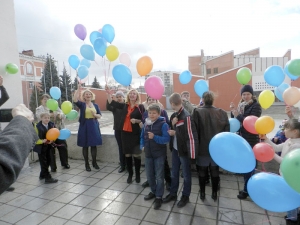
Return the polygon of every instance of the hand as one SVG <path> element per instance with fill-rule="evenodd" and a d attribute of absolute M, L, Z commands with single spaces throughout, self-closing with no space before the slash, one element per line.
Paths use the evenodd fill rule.
<path fill-rule="evenodd" d="M 111 89 L 107 86 L 109 85 L 105 85 L 105 90 L 107 94 L 113 94 L 113 90 L 109 90 Z"/>
<path fill-rule="evenodd" d="M 234 116 L 235 117 L 236 117 L 240 114 L 237 112 L 238 111 L 234 109 L 231 111 Z"/>
<path fill-rule="evenodd" d="M 19 105 L 14 108 L 13 108 L 12 112 L 12 116 L 14 117 L 19 115 L 22 116 L 26 117 L 30 122 L 33 122 L 34 121 L 34 117 L 33 112 L 28 109 L 24 104 L 19 104 Z"/>
<path fill-rule="evenodd" d="M 259 134 L 259 138 L 262 140 L 264 140 L 268 139 L 266 135 L 264 134 Z"/>
<path fill-rule="evenodd" d="M 278 137 L 274 137 L 274 142 L 277 143 L 278 141 Z"/>
<path fill-rule="evenodd" d="M 47 139 L 43 139 L 43 143 L 47 143 L 49 141 Z"/>
<path fill-rule="evenodd" d="M 144 151 L 144 147 L 140 150 L 143 151 Z"/>
<path fill-rule="evenodd" d="M 135 124 L 136 123 L 136 119 L 132 119 L 130 120 L 132 124 Z"/>
<path fill-rule="evenodd" d="M 140 128 L 143 128 L 143 123 L 141 121 L 139 124 Z"/>
<path fill-rule="evenodd" d="M 152 132 L 148 132 L 148 137 L 149 139 L 153 139 L 154 138 L 154 134 Z"/>
<path fill-rule="evenodd" d="M 3 78 L 4 77 L 0 76 L 0 86 L 4 85 L 3 84 Z"/>
<path fill-rule="evenodd" d="M 178 118 L 176 117 L 175 116 L 172 120 L 172 124 L 173 126 L 178 122 Z"/>
<path fill-rule="evenodd" d="M 232 111 L 235 107 L 235 106 L 233 102 L 231 102 L 230 104 L 230 108 Z"/>
<path fill-rule="evenodd" d="M 176 132 L 175 130 L 168 130 L 168 134 L 171 136 L 174 136 Z"/>
<path fill-rule="evenodd" d="M 293 118 L 293 114 L 292 107 L 291 106 L 287 106 L 286 105 L 285 112 L 289 118 Z"/>

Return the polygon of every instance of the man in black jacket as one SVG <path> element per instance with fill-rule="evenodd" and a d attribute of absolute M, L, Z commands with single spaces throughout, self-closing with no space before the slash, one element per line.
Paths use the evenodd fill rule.
<path fill-rule="evenodd" d="M 4 77 L 0 76 L 0 94 L 1 92 L 0 97 L 0 106 L 2 106 L 9 98 L 9 96 L 4 86 L 3 85 L 3 78 Z"/>

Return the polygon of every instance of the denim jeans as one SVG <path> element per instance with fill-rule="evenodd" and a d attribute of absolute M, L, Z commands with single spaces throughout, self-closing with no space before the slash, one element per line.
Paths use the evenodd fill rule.
<path fill-rule="evenodd" d="M 177 195 L 177 194 L 179 187 L 180 166 L 182 166 L 183 177 L 184 179 L 184 184 L 183 188 L 182 195 L 187 196 L 189 197 L 191 192 L 191 175 L 190 162 L 190 158 L 186 156 L 179 156 L 177 150 L 173 149 L 172 154 L 172 174 L 171 179 L 172 179 L 171 183 L 170 194 L 173 195 Z"/>
<path fill-rule="evenodd" d="M 163 155 L 163 156 L 155 158 L 147 157 L 145 157 L 145 162 L 146 170 L 147 180 L 151 189 L 151 192 L 155 194 L 156 198 L 162 198 L 162 197 L 164 193 L 164 169 L 165 155 Z"/>
<path fill-rule="evenodd" d="M 122 149 L 122 147 L 121 132 L 123 131 L 119 130 L 115 130 L 114 132 L 116 140 L 117 140 L 117 142 L 119 149 L 119 158 L 120 164 L 122 168 L 125 168 L 125 156 Z"/>

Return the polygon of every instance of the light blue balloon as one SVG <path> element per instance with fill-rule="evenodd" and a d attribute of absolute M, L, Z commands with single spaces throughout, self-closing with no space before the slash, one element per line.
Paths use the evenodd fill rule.
<path fill-rule="evenodd" d="M 186 84 L 190 82 L 192 78 L 192 75 L 190 71 L 186 70 L 182 72 L 179 76 L 179 80 L 181 84 Z"/>
<path fill-rule="evenodd" d="M 289 62 L 290 64 L 291 60 L 287 62 L 284 68 L 284 73 L 293 81 L 297 80 L 299 77 L 299 76 L 292 75 L 288 70 Z"/>
<path fill-rule="evenodd" d="M 68 60 L 69 64 L 72 68 L 76 70 L 78 67 L 80 63 L 80 62 L 79 58 L 75 55 L 70 55 L 72 56 L 69 56 Z"/>
<path fill-rule="evenodd" d="M 80 79 L 83 79 L 88 76 L 89 71 L 87 67 L 84 65 L 82 65 L 78 67 L 78 71 L 77 72 Z"/>
<path fill-rule="evenodd" d="M 80 65 L 84 65 L 89 68 L 90 68 L 91 64 L 91 62 L 90 61 L 86 59 L 82 59 L 80 63 Z"/>
<path fill-rule="evenodd" d="M 68 139 L 71 135 L 71 133 L 69 129 L 62 129 L 60 130 L 60 134 L 58 138 L 58 139 L 63 140 L 64 140 Z"/>
<path fill-rule="evenodd" d="M 83 57 L 84 58 L 88 60 L 94 61 L 95 57 L 95 55 L 93 47 L 90 45 L 85 44 L 81 46 L 80 51 L 80 52 Z"/>
<path fill-rule="evenodd" d="M 50 88 L 50 94 L 53 99 L 58 100 L 61 96 L 61 91 L 58 87 L 54 86 Z"/>
<path fill-rule="evenodd" d="M 230 128 L 230 132 L 234 133 L 238 131 L 239 130 L 241 125 L 239 121 L 240 120 L 238 120 L 235 118 L 230 118 L 229 120 Z"/>
<path fill-rule="evenodd" d="M 224 169 L 234 173 L 246 173 L 250 172 L 255 168 L 256 162 L 254 154 L 252 148 L 246 140 L 240 136 L 236 134 L 228 132 L 223 132 L 214 136 L 211 140 L 209 146 L 209 151 L 212 158 L 215 162 L 217 164 Z"/>
<path fill-rule="evenodd" d="M 283 92 L 288 88 L 290 87 L 290 85 L 286 83 L 282 83 L 282 84 L 275 88 L 274 91 L 275 95 L 279 100 L 284 102 L 283 96 Z"/>
<path fill-rule="evenodd" d="M 281 67 L 277 65 L 274 65 L 267 68 L 264 73 L 264 78 L 267 83 L 272 86 L 278 87 L 284 81 L 285 75 L 283 70 L 282 67 Z"/>
<path fill-rule="evenodd" d="M 103 26 L 102 30 L 102 34 L 104 38 L 107 42 L 112 43 L 113 39 L 114 41 L 115 35 L 115 31 L 112 25 L 108 24 L 107 24 Z"/>
<path fill-rule="evenodd" d="M 194 89 L 197 95 L 202 98 L 203 93 L 208 91 L 209 89 L 207 82 L 204 80 L 197 80 L 194 85 Z"/>
<path fill-rule="evenodd" d="M 94 41 L 98 38 L 103 36 L 102 35 L 99 31 L 93 31 L 90 35 L 90 41 L 92 45 L 94 45 Z"/>
<path fill-rule="evenodd" d="M 261 173 L 256 174 L 250 178 L 247 185 L 247 189 L 250 196 L 253 201 L 260 207 L 270 211 L 277 212 L 284 212 L 295 209 L 300 206 L 300 194 L 294 190 L 285 182 L 284 178 L 279 175 L 261 172 Z"/>
<path fill-rule="evenodd" d="M 112 71 L 113 76 L 116 81 L 124 86 L 129 86 L 131 83 L 132 79 L 132 75 L 130 70 L 126 65 L 122 64 L 115 65 Z"/>
<path fill-rule="evenodd" d="M 103 38 L 99 37 L 101 38 L 97 38 L 94 42 L 94 46 L 95 52 L 99 55 L 103 57 L 106 53 L 107 46 L 106 43 Z"/>

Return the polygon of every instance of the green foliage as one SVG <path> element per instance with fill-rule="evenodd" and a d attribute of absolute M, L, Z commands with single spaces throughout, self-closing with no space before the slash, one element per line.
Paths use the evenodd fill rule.
<path fill-rule="evenodd" d="M 94 88 L 99 88 L 100 90 L 101 87 L 95 75 L 94 80 L 91 87 Z"/>
<path fill-rule="evenodd" d="M 61 102 L 68 101 L 72 101 L 72 83 L 70 75 L 68 75 L 67 71 L 65 67 L 65 65 L 63 69 L 63 74 L 59 76 L 60 80 L 61 99 Z"/>
<path fill-rule="evenodd" d="M 36 109 L 40 104 L 40 98 L 43 93 L 42 94 L 34 84 L 32 92 L 30 99 L 29 106 L 30 110 L 34 113 L 35 116 Z"/>
<path fill-rule="evenodd" d="M 43 72 L 42 71 L 41 84 L 42 84 L 41 87 L 44 93 L 45 93 L 49 94 L 50 92 L 51 87 L 55 86 L 59 87 L 59 79 L 56 65 L 55 64 L 54 59 L 51 57 L 52 56 L 47 54 L 46 60 Z"/>

